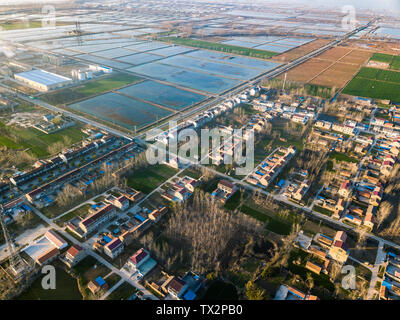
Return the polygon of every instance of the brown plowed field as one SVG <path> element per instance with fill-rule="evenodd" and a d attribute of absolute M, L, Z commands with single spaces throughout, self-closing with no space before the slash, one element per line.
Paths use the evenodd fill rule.
<path fill-rule="evenodd" d="M 292 61 L 309 53 L 319 48 L 320 48 L 329 43 L 333 41 L 332 40 L 322 39 L 318 39 L 313 41 L 296 48 L 293 49 L 286 52 L 273 57 L 271 60 L 282 62 L 287 62 Z"/>
<path fill-rule="evenodd" d="M 345 47 L 335 47 L 289 71 L 287 75 L 287 79 L 292 81 L 308 83 L 323 86 L 340 88 L 344 86 L 347 82 L 351 80 L 358 71 L 369 59 L 372 54 L 372 52 Z M 283 75 L 280 76 L 282 79 Z"/>

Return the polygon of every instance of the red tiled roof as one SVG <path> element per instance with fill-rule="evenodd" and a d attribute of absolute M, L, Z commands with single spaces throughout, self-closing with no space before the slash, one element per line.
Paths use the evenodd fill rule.
<path fill-rule="evenodd" d="M 143 248 L 139 250 L 138 250 L 134 255 L 130 257 L 130 262 L 131 260 L 134 264 L 138 264 L 141 261 L 148 255 L 146 251 L 145 252 Z"/>
<path fill-rule="evenodd" d="M 76 244 L 72 246 L 67 250 L 67 254 L 72 255 L 70 256 L 75 257 L 78 253 L 82 251 L 83 249 L 82 247 Z"/>
<path fill-rule="evenodd" d="M 42 255 L 37 258 L 37 262 L 40 264 L 42 264 L 56 255 L 60 254 L 59 253 L 59 250 L 57 248 L 53 248 L 51 249 Z"/>
<path fill-rule="evenodd" d="M 181 290 L 185 284 L 186 283 L 182 280 L 178 278 L 174 278 L 169 284 L 168 286 L 175 292 L 178 294 Z"/>

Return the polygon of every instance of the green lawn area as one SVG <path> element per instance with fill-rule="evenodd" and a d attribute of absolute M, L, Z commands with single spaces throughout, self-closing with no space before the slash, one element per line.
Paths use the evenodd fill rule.
<path fill-rule="evenodd" d="M 226 209 L 230 210 L 234 210 L 239 206 L 242 196 L 243 192 L 239 191 L 236 192 L 236 193 L 227 200 L 224 206 Z M 243 197 L 244 201 L 247 197 L 247 193 L 244 193 Z"/>
<path fill-rule="evenodd" d="M 77 124 L 71 127 L 63 129 L 54 133 L 46 134 L 34 128 L 19 128 L 12 126 L 7 126 L 0 122 L 0 127 L 2 130 L 2 135 L 0 135 L 0 145 L 4 145 L 13 149 L 29 149 L 28 151 L 34 156 L 39 158 L 49 156 L 48 147 L 49 146 L 58 142 L 65 142 L 65 138 L 68 137 L 72 144 L 77 143 L 88 136 L 81 131 L 82 126 L 81 124 Z M 9 136 L 16 137 L 17 141 L 13 141 Z"/>
<path fill-rule="evenodd" d="M 89 255 L 83 259 L 75 266 L 73 268 L 74 272 L 78 274 L 78 275 L 82 275 L 84 274 L 98 262 L 95 258 Z"/>
<path fill-rule="evenodd" d="M 358 163 L 358 160 L 349 156 L 345 154 L 341 153 L 334 151 L 336 152 L 332 152 L 329 156 L 329 159 L 336 159 L 338 161 L 342 161 L 354 163 Z"/>
<path fill-rule="evenodd" d="M 77 216 L 84 217 L 85 217 L 88 215 L 88 211 L 91 206 L 90 204 L 86 204 L 68 213 L 61 217 L 55 221 L 59 224 L 60 222 L 61 224 L 68 221 Z"/>
<path fill-rule="evenodd" d="M 107 298 L 107 300 L 126 300 L 129 298 L 138 291 L 137 288 L 136 288 L 127 282 L 123 282 L 120 286 L 113 291 Z"/>
<path fill-rule="evenodd" d="M 317 205 L 314 205 L 313 208 L 314 211 L 321 213 L 328 216 L 330 216 L 334 213 L 332 211 Z"/>
<path fill-rule="evenodd" d="M 118 274 L 114 273 L 113 273 L 104 280 L 108 283 L 109 288 L 111 288 L 120 281 L 121 278 Z"/>
<path fill-rule="evenodd" d="M 42 95 L 40 98 L 48 103 L 56 105 L 69 103 L 73 101 L 83 99 L 92 96 L 98 95 L 114 89 L 138 82 L 141 78 L 131 75 L 119 73 L 113 75 L 96 80 L 89 81 L 80 86 L 72 88 L 67 88 L 53 92 Z"/>
<path fill-rule="evenodd" d="M 344 94 L 379 99 L 387 99 L 395 101 L 400 101 L 400 72 L 363 67 L 360 71 L 350 82 L 343 91 Z M 400 64 L 400 59 L 395 65 Z"/>
<path fill-rule="evenodd" d="M 280 235 L 286 235 L 290 234 L 291 229 L 291 225 L 289 223 L 277 218 L 274 218 L 266 214 L 252 208 L 244 204 L 241 208 L 241 212 L 250 216 L 262 222 L 266 222 L 266 228 L 271 231 Z"/>
<path fill-rule="evenodd" d="M 165 38 L 160 38 L 157 40 L 176 44 L 205 49 L 223 52 L 241 55 L 259 58 L 264 59 L 268 59 L 277 54 L 278 53 L 270 51 L 248 48 L 213 42 L 195 39 L 189 38 L 167 37 Z"/>
<path fill-rule="evenodd" d="M 127 177 L 128 181 L 127 182 L 128 186 L 137 190 L 141 191 L 145 193 L 149 193 L 152 191 L 165 181 L 178 172 L 179 171 L 166 165 L 161 165 L 154 165 L 143 169 L 138 170 L 132 174 Z"/>

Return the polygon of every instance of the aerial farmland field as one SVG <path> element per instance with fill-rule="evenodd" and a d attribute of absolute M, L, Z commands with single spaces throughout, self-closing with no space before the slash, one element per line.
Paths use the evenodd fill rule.
<path fill-rule="evenodd" d="M 351 81 L 343 91 L 344 94 L 365 97 L 380 99 L 387 99 L 396 101 L 400 101 L 400 72 L 369 68 L 362 68 L 355 78 Z"/>

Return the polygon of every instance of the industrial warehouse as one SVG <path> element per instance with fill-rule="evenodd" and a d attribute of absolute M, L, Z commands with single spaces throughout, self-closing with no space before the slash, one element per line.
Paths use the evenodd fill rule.
<path fill-rule="evenodd" d="M 62 76 L 53 73 L 38 69 L 20 73 L 14 75 L 15 79 L 25 83 L 31 87 L 40 91 L 44 91 L 45 92 L 54 89 L 62 87 L 72 83 L 72 79 Z"/>

